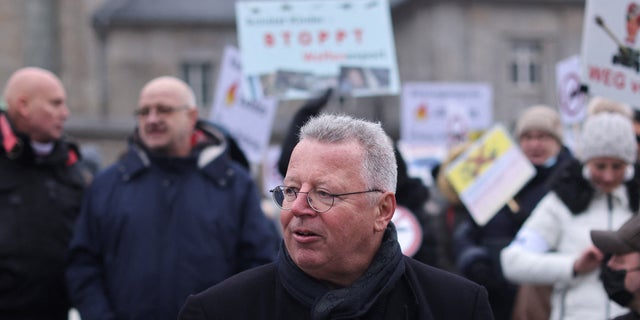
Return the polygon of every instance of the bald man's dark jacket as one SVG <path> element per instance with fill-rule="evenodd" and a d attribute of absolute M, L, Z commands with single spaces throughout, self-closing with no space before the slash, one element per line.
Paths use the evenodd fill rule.
<path fill-rule="evenodd" d="M 74 222 L 78 214 L 85 182 L 78 164 L 79 153 L 75 145 L 64 141 L 56 141 L 50 154 L 42 157 L 36 156 L 26 135 L 14 131 L 6 113 L 0 110 L 0 319 L 67 319 L 70 304 L 66 290 L 64 275 L 66 252 L 72 233 Z"/>

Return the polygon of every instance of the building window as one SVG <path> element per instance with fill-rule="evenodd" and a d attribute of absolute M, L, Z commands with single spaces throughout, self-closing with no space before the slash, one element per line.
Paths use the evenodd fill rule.
<path fill-rule="evenodd" d="M 212 86 L 212 64 L 208 62 L 184 62 L 181 66 L 182 79 L 188 84 L 189 84 L 194 91 L 196 98 L 196 103 L 202 108 L 207 108 L 212 101 L 212 93 L 214 89 Z"/>
<path fill-rule="evenodd" d="M 536 41 L 517 41 L 512 44 L 511 49 L 510 76 L 512 83 L 518 87 L 525 88 L 529 88 L 538 85 L 541 81 L 541 73 L 542 47 L 540 43 Z"/>

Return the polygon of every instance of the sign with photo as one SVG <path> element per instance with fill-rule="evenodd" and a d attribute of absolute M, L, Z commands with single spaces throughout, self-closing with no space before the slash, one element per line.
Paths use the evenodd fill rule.
<path fill-rule="evenodd" d="M 388 95 L 399 93 L 399 80 L 389 4 L 387 0 L 353 1 L 331 0 L 309 1 L 236 1 L 236 16 L 239 46 L 242 52 L 243 70 L 243 95 L 251 100 L 265 96 L 275 96 L 281 99 L 308 99 L 330 87 L 338 89 L 341 94 L 357 96 Z"/>
<path fill-rule="evenodd" d="M 209 119 L 213 122 L 221 125 L 228 130 L 235 139 L 251 163 L 261 163 L 268 147 L 274 117 L 278 106 L 275 98 L 262 98 L 254 100 L 248 100 L 240 95 L 242 71 L 242 64 L 240 54 L 236 48 L 230 46 L 225 48 Z"/>
<path fill-rule="evenodd" d="M 587 0 L 583 26 L 581 78 L 588 87 L 589 94 L 602 96 L 638 107 L 638 97 L 640 97 L 640 52 L 638 44 L 638 32 L 640 28 L 640 1 L 618 0 Z"/>

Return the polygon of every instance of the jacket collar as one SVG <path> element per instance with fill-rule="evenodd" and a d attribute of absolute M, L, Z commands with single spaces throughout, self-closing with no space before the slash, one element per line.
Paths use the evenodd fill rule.
<path fill-rule="evenodd" d="M 582 169 L 583 165 L 576 159 L 572 159 L 554 176 L 551 185 L 551 190 L 555 192 L 561 200 L 569 209 L 574 214 L 579 214 L 587 208 L 593 197 L 597 195 L 597 191 L 592 186 L 582 175 Z M 635 213 L 639 210 L 640 200 L 640 178 L 638 170 L 640 167 L 636 164 L 636 171 L 634 177 L 615 190 L 614 197 L 621 199 L 621 203 L 626 204 L 631 211 Z"/>
<path fill-rule="evenodd" d="M 20 151 L 21 147 L 23 144 L 22 142 L 15 133 L 11 125 L 6 113 L 2 112 L 4 113 L 0 113 L 0 137 L 2 140 L 2 151 L 10 158 L 15 158 Z"/>
<path fill-rule="evenodd" d="M 221 186 L 227 185 L 232 177 L 236 174 L 235 168 L 231 165 L 231 161 L 228 154 L 228 145 L 224 134 L 213 125 L 203 121 L 198 121 L 191 137 L 192 153 L 189 157 L 194 158 L 197 163 L 198 170 Z M 147 170 L 152 164 L 154 158 L 141 142 L 136 132 L 129 140 L 130 149 L 121 160 L 118 165 L 118 169 L 121 173 L 123 180 L 130 180 Z"/>
<path fill-rule="evenodd" d="M 26 134 L 14 130 L 11 121 L 6 112 L 0 110 L 0 154 L 3 154 L 10 159 L 15 159 L 19 161 L 36 161 L 36 156 L 31 145 L 31 141 Z M 42 164 L 49 164 L 54 165 L 63 164 L 70 167 L 81 159 L 80 153 L 76 145 L 62 139 L 54 142 L 54 147 L 51 153 L 42 157 L 38 157 L 38 162 Z"/>

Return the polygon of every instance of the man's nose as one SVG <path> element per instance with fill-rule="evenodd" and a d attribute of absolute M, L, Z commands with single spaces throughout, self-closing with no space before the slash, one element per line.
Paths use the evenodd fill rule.
<path fill-rule="evenodd" d="M 66 121 L 70 115 L 70 111 L 67 105 L 65 103 L 61 108 L 61 115 L 63 119 L 64 120 Z"/>
<path fill-rule="evenodd" d="M 147 121 L 157 121 L 160 117 L 160 115 L 157 109 L 155 108 L 151 108 L 146 118 Z"/>
<path fill-rule="evenodd" d="M 316 214 L 316 211 L 310 206 L 308 198 L 308 193 L 306 193 L 298 192 L 296 199 L 293 202 L 291 206 L 291 210 L 292 212 L 295 216 L 299 216 L 307 214 Z"/>

